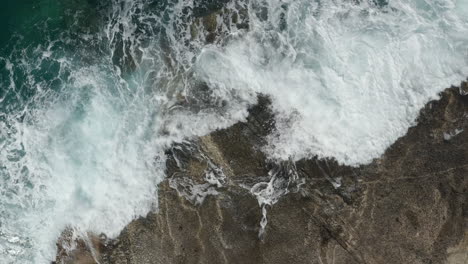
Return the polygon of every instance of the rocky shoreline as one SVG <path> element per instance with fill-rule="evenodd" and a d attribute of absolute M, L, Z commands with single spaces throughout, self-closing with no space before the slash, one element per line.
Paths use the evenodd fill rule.
<path fill-rule="evenodd" d="M 450 88 L 441 93 L 441 100 L 429 102 L 421 112 L 417 125 L 390 147 L 383 156 L 370 164 L 356 168 L 339 165 L 330 160 L 307 160 L 277 164 L 268 161 L 260 149 L 265 137 L 274 127 L 273 116 L 269 109 L 269 99 L 260 96 L 259 104 L 251 108 L 248 121 L 212 133 L 188 144 L 175 146 L 168 152 L 167 171 L 168 178 L 159 186 L 159 211 L 135 220 L 124 229 L 118 238 L 112 240 L 95 236 L 88 241 L 80 241 L 71 253 L 62 246 L 66 239 L 60 241 L 57 263 L 304 263 L 442 263 L 461 264 L 468 263 L 468 126 L 466 115 L 468 111 L 467 83 L 460 88 Z M 278 201 L 273 205 L 262 203 L 264 197 Z M 268 221 L 262 232 L 262 219 Z"/>
<path fill-rule="evenodd" d="M 460 88 L 453 87 L 442 92 L 440 100 L 429 102 L 421 112 L 417 124 L 389 148 L 382 157 L 365 166 L 355 167 L 342 166 L 331 160 L 302 160 L 298 162 L 286 161 L 279 164 L 268 160 L 261 150 L 266 143 L 266 137 L 276 128 L 268 97 L 259 95 L 258 104 L 251 108 L 246 121 L 183 144 L 174 145 L 167 153 L 167 179 L 159 185 L 158 210 L 131 222 L 115 240 L 91 234 L 88 240 L 75 240 L 69 231 L 65 231 L 59 240 L 56 263 L 99 264 L 188 263 L 271 263 L 370 264 L 433 263 L 468 264 L 468 258 L 468 110 L 468 85 L 464 82 Z M 208 7 L 196 9 L 196 17 L 189 26 L 191 38 L 201 43 L 216 43 L 223 40 L 223 31 L 219 22 L 242 30 L 248 27 L 246 10 L 233 13 L 212 0 Z"/>

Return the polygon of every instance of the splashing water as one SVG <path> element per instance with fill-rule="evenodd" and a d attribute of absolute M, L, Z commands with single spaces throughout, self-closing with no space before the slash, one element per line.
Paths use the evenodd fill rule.
<path fill-rule="evenodd" d="M 7 263 L 47 263 L 55 257 L 55 243 L 62 230 L 68 226 L 83 235 L 88 231 L 115 236 L 133 219 L 157 208 L 157 184 L 164 179 L 165 161 L 164 151 L 173 143 L 229 126 L 246 118 L 248 106 L 255 103 L 257 93 L 267 94 L 272 98 L 277 120 L 277 131 L 270 136 L 266 151 L 271 158 L 285 160 L 317 156 L 334 158 L 343 164 L 358 165 L 378 157 L 413 124 L 421 107 L 445 88 L 466 78 L 468 72 L 468 2 L 461 0 L 414 1 L 404 0 L 391 1 L 297 0 L 212 1 L 205 6 L 196 1 L 109 0 L 98 3 L 83 0 L 58 3 L 35 1 L 35 16 L 15 29 L 18 33 L 7 41 L 0 58 L 0 239 L 0 257 Z M 200 17 L 222 7 L 210 24 L 200 22 Z M 241 13 L 249 20 L 240 22 Z"/>
<path fill-rule="evenodd" d="M 46 38 L 43 42 L 30 44 L 31 39 L 13 39 L 9 54 L 3 58 L 0 128 L 0 169 L 2 198 L 0 202 L 0 255 L 9 263 L 49 263 L 55 256 L 55 242 L 62 231 L 68 226 L 83 236 L 88 231 L 115 236 L 135 217 L 146 215 L 152 209 L 157 208 L 157 184 L 164 178 L 165 162 L 164 150 L 172 143 L 194 135 L 201 135 L 220 127 L 225 127 L 246 116 L 246 106 L 233 107 L 220 114 L 197 106 L 197 112 L 189 107 L 177 107 L 189 99 L 183 100 L 188 72 L 186 59 L 192 52 L 185 46 L 176 44 L 182 36 L 168 35 L 164 32 L 181 23 L 179 11 L 186 5 L 177 4 L 167 8 L 150 6 L 151 1 L 112 1 L 96 9 L 92 27 L 79 24 L 88 10 L 72 11 L 73 20 L 69 21 L 66 29 L 51 26 L 57 21 L 37 22 L 34 26 L 44 31 Z M 174 42 L 170 55 L 164 49 L 162 42 Z"/>
<path fill-rule="evenodd" d="M 420 110 L 426 102 L 437 97 L 437 93 L 453 84 L 457 85 L 468 76 L 468 2 L 448 0 L 432 1 L 389 1 L 378 6 L 372 2 L 339 0 L 335 1 L 273 1 L 254 1 L 259 7 L 250 9 L 251 29 L 249 33 L 223 48 L 209 46 L 200 54 L 198 69 L 201 75 L 211 86 L 264 93 L 271 96 L 274 102 L 273 107 L 277 114 L 278 132 L 270 136 L 270 145 L 266 150 L 272 157 L 286 160 L 290 157 L 297 160 L 314 156 L 335 158 L 341 163 L 352 165 L 367 163 L 381 155 L 390 144 L 406 133 L 408 127 L 412 126 Z"/>

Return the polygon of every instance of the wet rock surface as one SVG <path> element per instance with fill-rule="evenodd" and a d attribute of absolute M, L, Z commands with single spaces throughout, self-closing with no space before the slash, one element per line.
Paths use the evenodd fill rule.
<path fill-rule="evenodd" d="M 468 263 L 468 125 L 467 121 L 468 97 L 457 87 L 442 92 L 440 100 L 430 102 L 421 112 L 417 125 L 390 147 L 381 158 L 368 165 L 357 168 L 342 166 L 331 160 L 305 160 L 294 163 L 276 164 L 267 160 L 261 150 L 266 135 L 274 129 L 273 116 L 269 109 L 269 99 L 261 96 L 258 104 L 252 108 L 247 121 L 216 132 L 189 143 L 174 146 L 168 153 L 167 172 L 169 177 L 159 187 L 159 211 L 131 222 L 115 240 L 101 242 L 95 255 L 99 263 L 342 263 Z M 271 183 L 278 196 L 274 205 L 262 203 L 257 191 L 262 183 Z M 75 261 L 62 252 L 57 263 L 93 263 Z M 262 218 L 268 221 L 263 232 L 261 226 Z M 90 253 L 79 247 L 82 256 Z M 266 219 L 262 213 L 262 208 L 267 211 Z"/>
<path fill-rule="evenodd" d="M 269 107 L 270 102 L 267 96 L 259 95 L 258 104 L 250 109 L 247 121 L 182 144 L 177 144 L 167 151 L 167 179 L 159 186 L 158 211 L 133 221 L 113 240 L 92 236 L 88 241 L 74 240 L 66 231 L 58 243 L 57 263 L 114 263 L 118 264 L 201 263 L 316 263 L 324 264 L 377 263 L 434 263 L 468 264 L 468 87 L 466 81 L 458 88 L 453 87 L 443 92 L 440 100 L 429 102 L 421 112 L 416 126 L 409 129 L 407 134 L 392 145 L 380 159 L 359 168 L 338 165 L 334 160 L 306 160 L 277 163 L 269 160 L 261 150 L 266 143 L 266 137 L 275 130 L 274 116 Z M 221 44 L 225 33 L 237 29 L 242 30 L 248 27 L 246 10 L 238 7 L 236 14 L 224 6 L 221 0 L 194 7 L 195 16 L 189 28 L 191 41 Z"/>

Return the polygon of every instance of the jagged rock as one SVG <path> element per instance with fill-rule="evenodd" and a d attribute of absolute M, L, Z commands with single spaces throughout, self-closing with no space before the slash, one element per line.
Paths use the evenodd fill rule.
<path fill-rule="evenodd" d="M 305 182 L 295 191 L 285 192 L 275 205 L 263 207 L 268 211 L 266 233 L 259 238 L 262 211 L 250 188 L 253 184 L 267 180 L 268 174 L 274 167 L 259 150 L 265 137 L 274 127 L 266 98 L 261 98 L 258 105 L 251 109 L 248 121 L 223 130 L 217 131 L 192 143 L 192 151 L 168 151 L 168 178 L 159 188 L 159 211 L 134 221 L 102 251 L 100 263 L 334 263 L 338 264 L 359 263 L 467 263 L 468 257 L 468 125 L 465 114 L 468 109 L 468 97 L 461 95 L 459 89 L 451 88 L 443 92 L 440 100 L 431 102 L 421 111 L 417 126 L 410 128 L 407 134 L 392 145 L 381 158 L 368 165 L 357 168 L 342 166 L 331 160 L 302 160 L 293 165 L 298 177 Z M 205 174 L 213 168 L 220 168 L 226 178 L 222 185 L 212 185 L 217 193 L 207 195 L 201 204 L 180 195 L 170 184 L 171 179 L 185 177 L 200 185 L 207 182 Z M 447 140 L 443 135 L 456 129 L 463 131 Z"/>
<path fill-rule="evenodd" d="M 465 81 L 459 88 L 448 89 L 442 93 L 440 100 L 431 102 L 421 111 L 417 126 L 410 128 L 407 134 L 392 145 L 383 156 L 368 165 L 355 168 L 340 165 L 333 160 L 304 160 L 279 164 L 269 160 L 261 150 L 266 143 L 266 137 L 275 130 L 274 116 L 269 107 L 271 101 L 265 96 L 259 95 L 258 104 L 250 109 L 248 119 L 229 128 L 217 131 L 188 143 L 174 145 L 167 153 L 167 178 L 159 187 L 159 210 L 131 222 L 116 239 L 110 241 L 93 236 L 92 242 L 80 240 L 73 241 L 65 232 L 60 241 L 57 263 L 123 263 L 130 264 L 159 263 L 333 263 L 337 264 L 360 263 L 376 264 L 401 263 L 468 263 L 468 126 L 466 113 L 468 109 L 467 85 Z M 214 43 L 223 39 L 222 34 L 232 31 L 221 28 L 227 25 L 242 29 L 247 27 L 247 9 L 237 8 L 235 13 L 222 7 L 223 0 L 195 7 L 190 27 L 190 37 L 206 43 Z M 75 249 L 67 251 L 64 245 L 76 243 Z M 267 203 L 263 199 L 266 194 L 273 202 Z"/>

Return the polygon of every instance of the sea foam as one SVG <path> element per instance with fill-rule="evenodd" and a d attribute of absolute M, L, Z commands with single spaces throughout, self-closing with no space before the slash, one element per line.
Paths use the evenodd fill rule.
<path fill-rule="evenodd" d="M 378 5 L 371 1 L 361 1 L 360 5 L 352 1 L 253 1 L 250 11 L 250 33 L 222 48 L 212 46 L 205 48 L 198 60 L 199 75 L 214 87 L 227 87 L 241 91 L 253 91 L 271 96 L 273 102 L 272 106 L 277 116 L 277 132 L 270 136 L 269 145 L 265 150 L 272 158 L 285 160 L 291 157 L 296 160 L 316 156 L 323 158 L 333 158 L 343 164 L 356 166 L 367 163 L 378 157 L 397 139 L 405 134 L 408 128 L 414 124 L 420 110 L 429 100 L 438 98 L 438 92 L 452 85 L 457 85 L 468 76 L 468 31 L 467 2 L 450 0 L 428 1 L 421 0 L 413 1 L 400 0 Z"/>
<path fill-rule="evenodd" d="M 468 2 L 459 0 L 416 1 L 400 0 L 377 4 L 373 1 L 239 0 L 226 4 L 231 10 L 240 7 L 248 10 L 249 29 L 234 30 L 228 25 L 219 25 L 227 39 L 209 45 L 202 39 L 193 39 L 191 26 L 196 19 L 190 17 L 197 3 L 193 1 L 172 1 L 153 13 L 151 0 L 114 1 L 104 15 L 104 23 L 97 26 L 99 30 L 48 41 L 45 45 L 17 50 L 8 57 L 0 59 L 4 66 L 0 97 L 0 185 L 2 197 L 0 201 L 0 257 L 7 263 L 47 263 L 55 257 L 55 242 L 66 226 L 83 236 L 89 231 L 115 237 L 132 219 L 157 209 L 157 184 L 165 178 L 165 151 L 171 144 L 227 127 L 246 118 L 248 107 L 255 104 L 258 93 L 270 95 L 278 129 L 268 137 L 269 143 L 264 150 L 273 159 L 284 160 L 314 157 L 333 158 L 344 164 L 356 166 L 377 158 L 413 124 L 422 106 L 452 84 L 457 84 L 468 76 Z M 267 192 L 264 199 L 272 199 Z"/>

